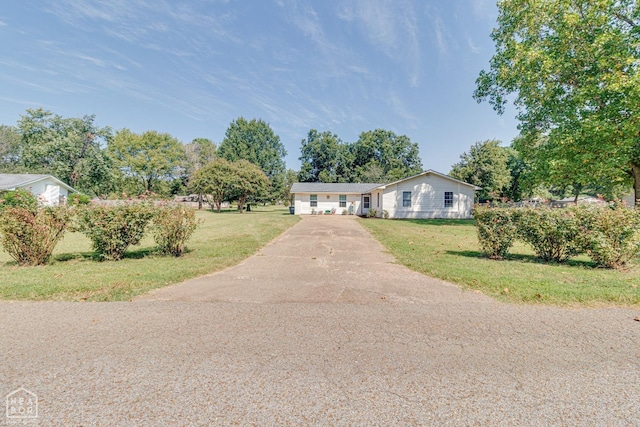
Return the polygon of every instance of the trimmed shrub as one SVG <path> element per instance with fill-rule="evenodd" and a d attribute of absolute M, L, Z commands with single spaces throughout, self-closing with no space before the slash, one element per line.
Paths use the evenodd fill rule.
<path fill-rule="evenodd" d="M 186 242 L 194 232 L 201 221 L 196 220 L 195 210 L 173 205 L 168 205 L 158 209 L 153 219 L 153 233 L 154 239 L 160 250 L 163 254 L 179 257 L 184 253 Z"/>
<path fill-rule="evenodd" d="M 18 207 L 26 209 L 34 213 L 38 210 L 38 202 L 36 196 L 31 193 L 30 191 L 22 189 L 16 189 L 16 190 L 0 192 L 0 211 L 10 207 Z"/>
<path fill-rule="evenodd" d="M 476 229 L 481 249 L 486 253 L 489 258 L 496 259 L 502 259 L 507 256 L 510 249 L 517 235 L 517 231 L 516 224 L 513 217 L 514 213 L 512 209 L 502 208 L 496 208 L 476 207 L 473 212 L 476 223 Z"/>
<path fill-rule="evenodd" d="M 31 202 L 26 202 L 27 207 L 19 206 L 5 207 L 0 213 L 0 242 L 5 251 L 21 265 L 42 265 L 48 262 L 55 247 L 62 238 L 71 220 L 71 214 L 65 206 L 60 206 L 51 208 L 31 209 Z M 24 203 L 23 198 L 19 204 Z"/>
<path fill-rule="evenodd" d="M 88 195 L 84 194 L 74 193 L 68 197 L 68 204 L 71 205 L 86 205 L 90 203 L 91 203 L 91 197 Z"/>
<path fill-rule="evenodd" d="M 146 203 L 130 203 L 111 206 L 88 205 L 78 208 L 77 222 L 76 229 L 86 235 L 92 242 L 92 247 L 102 260 L 120 260 L 129 246 L 138 244 L 144 236 L 146 227 L 153 216 L 153 207 Z"/>
<path fill-rule="evenodd" d="M 373 218 L 377 217 L 377 210 L 373 208 L 370 208 L 366 215 L 367 218 Z"/>
<path fill-rule="evenodd" d="M 575 210 L 580 222 L 580 228 L 579 243 L 589 256 L 598 266 L 608 268 L 620 268 L 640 252 L 640 210 L 636 208 L 627 208 L 620 204 L 608 208 L 582 207 Z"/>
<path fill-rule="evenodd" d="M 382 210 L 382 218 L 387 219 L 389 219 L 389 215 L 390 216 L 388 211 L 386 210 Z"/>
<path fill-rule="evenodd" d="M 531 246 L 537 257 L 545 261 L 563 262 L 580 252 L 577 238 L 580 231 L 579 224 L 574 208 L 556 209 L 545 207 L 538 208 L 523 208 L 514 212 L 519 237 Z"/>

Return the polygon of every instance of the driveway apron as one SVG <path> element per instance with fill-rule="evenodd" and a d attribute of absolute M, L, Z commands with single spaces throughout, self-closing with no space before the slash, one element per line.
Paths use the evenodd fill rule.
<path fill-rule="evenodd" d="M 307 217 L 241 264 L 223 271 L 150 293 L 132 302 L 104 303 L 34 302 L 0 302 L 0 397 L 37 395 L 37 418 L 15 419 L 0 413 L 0 425 L 77 426 L 346 425 L 425 425 L 486 426 L 553 425 L 640 426 L 640 322 L 632 321 L 638 311 L 619 308 L 577 309 L 500 303 L 482 295 L 415 273 L 397 264 L 351 217 Z M 6 399 L 8 409 L 21 403 Z"/>

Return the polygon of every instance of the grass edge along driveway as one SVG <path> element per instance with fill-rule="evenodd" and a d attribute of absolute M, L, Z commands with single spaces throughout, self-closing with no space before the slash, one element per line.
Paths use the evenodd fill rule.
<path fill-rule="evenodd" d="M 129 248 L 123 260 L 99 262 L 94 259 L 90 242 L 84 235 L 77 233 L 67 233 L 54 252 L 52 261 L 49 265 L 37 267 L 20 267 L 0 248 L 0 299 L 9 300 L 117 301 L 126 300 L 151 290 L 224 269 L 240 262 L 256 252 L 276 237 L 299 221 L 299 217 L 288 213 L 285 209 L 253 207 L 253 211 L 240 214 L 236 211 L 217 213 L 201 210 L 197 214 L 203 221 L 187 244 L 188 252 L 179 258 L 156 255 L 153 240 L 148 234 L 139 245 Z"/>
<path fill-rule="evenodd" d="M 476 290 L 505 302 L 520 303 L 538 303 L 554 305 L 583 307 L 614 306 L 630 307 L 640 305 L 640 260 L 636 259 L 626 270 L 612 270 L 595 268 L 586 256 L 577 257 L 564 264 L 548 264 L 537 260 L 529 248 L 517 242 L 512 249 L 510 258 L 502 261 L 490 260 L 480 252 L 473 220 L 401 220 L 359 219 L 360 223 L 402 264 L 415 271 L 458 284 L 469 290 Z"/>

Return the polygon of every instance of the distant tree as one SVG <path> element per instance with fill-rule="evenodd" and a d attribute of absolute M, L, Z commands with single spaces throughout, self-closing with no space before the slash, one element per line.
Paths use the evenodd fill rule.
<path fill-rule="evenodd" d="M 412 142 L 409 137 L 402 135 L 398 136 L 393 132 L 381 129 L 377 129 L 373 131 L 362 132 L 358 140 L 353 145 L 351 151 L 352 157 L 352 169 L 356 171 L 355 181 L 374 178 L 384 181 L 392 181 L 408 177 L 422 172 L 422 165 L 417 144 Z M 378 175 L 378 166 L 383 171 Z"/>
<path fill-rule="evenodd" d="M 187 188 L 189 179 L 196 171 L 215 160 L 217 148 L 215 143 L 211 140 L 206 138 L 196 138 L 190 143 L 185 145 L 185 164 L 184 173 L 182 181 L 182 186 Z M 202 197 L 202 193 L 198 193 L 198 209 L 202 209 L 203 198 Z"/>
<path fill-rule="evenodd" d="M 229 125 L 224 138 L 218 150 L 218 156 L 233 162 L 240 160 L 246 160 L 258 166 L 272 183 L 272 189 L 268 198 L 274 200 L 283 192 L 284 176 L 286 169 L 284 159 L 286 151 L 280 139 L 265 121 L 253 119 L 248 121 L 241 116 Z"/>
<path fill-rule="evenodd" d="M 500 115 L 511 98 L 517 107 L 523 144 L 531 145 L 521 153 L 526 160 L 534 159 L 538 167 L 546 164 L 545 171 L 535 171 L 565 183 L 573 181 L 575 190 L 605 182 L 622 183 L 625 179 L 632 178 L 636 199 L 640 199 L 640 143 L 637 113 L 640 102 L 640 48 L 640 6 L 636 0 L 503 0 L 498 3 L 497 26 L 491 36 L 497 46 L 488 71 L 480 71 L 474 96 L 479 101 L 488 100 Z"/>
<path fill-rule="evenodd" d="M 50 173 L 75 188 L 101 195 L 111 190 L 117 177 L 112 160 L 103 148 L 112 138 L 112 132 L 109 127 L 99 128 L 94 124 L 95 116 L 85 116 L 81 118 L 65 118 L 40 108 L 30 109 L 17 121 L 21 138 L 17 155 L 19 156 L 18 163 L 30 172 L 41 173 Z"/>
<path fill-rule="evenodd" d="M 205 199 L 210 204 L 211 208 L 220 212 L 221 208 L 223 202 L 231 200 L 234 196 L 236 176 L 236 168 L 234 164 L 224 159 L 218 158 L 210 162 L 201 168 L 195 171 L 190 180 L 190 186 L 195 193 L 205 195 Z"/>
<path fill-rule="evenodd" d="M 300 162 L 301 160 L 301 168 L 298 179 L 302 182 L 344 182 L 344 177 L 340 176 L 339 171 L 340 164 L 343 158 L 342 152 L 345 148 L 345 144 L 340 139 L 337 135 L 327 131 L 321 133 L 314 129 L 310 129 L 306 138 L 302 140 Z"/>
<path fill-rule="evenodd" d="M 500 146 L 501 141 L 495 140 L 488 140 L 481 142 L 477 142 L 473 145 L 468 153 L 466 152 L 460 156 L 461 161 L 453 165 L 450 176 L 482 188 L 477 195 L 480 200 L 492 200 L 504 195 L 511 181 L 511 175 L 508 166 L 509 154 L 507 150 Z"/>
<path fill-rule="evenodd" d="M 299 173 L 291 169 L 288 169 L 285 175 L 285 180 L 284 191 L 280 198 L 285 201 L 288 205 L 292 205 L 294 202 L 294 194 L 291 193 L 291 188 L 294 183 L 299 182 L 298 177 Z"/>
<path fill-rule="evenodd" d="M 217 149 L 216 145 L 212 140 L 205 138 L 196 138 L 184 146 L 186 163 L 185 168 L 188 175 L 189 175 L 214 160 L 215 160 L 217 153 Z"/>
<path fill-rule="evenodd" d="M 139 135 L 127 129 L 117 131 L 115 138 L 108 145 L 108 150 L 116 161 L 117 165 L 124 174 L 136 178 L 142 185 L 144 191 L 156 191 L 161 180 L 166 180 L 174 178 L 179 175 L 185 156 L 183 145 L 177 139 L 166 133 L 159 133 L 155 131 L 148 131 Z"/>
<path fill-rule="evenodd" d="M 270 185 L 270 181 L 261 169 L 257 166 L 246 160 L 239 160 L 234 162 L 235 174 L 233 185 L 233 198 L 238 204 L 238 209 L 242 214 L 245 204 L 252 199 L 262 199 L 269 190 Z"/>
<path fill-rule="evenodd" d="M 0 172 L 6 173 L 15 172 L 19 167 L 20 154 L 19 156 L 20 135 L 18 131 L 15 127 L 3 125 L 0 125 Z"/>

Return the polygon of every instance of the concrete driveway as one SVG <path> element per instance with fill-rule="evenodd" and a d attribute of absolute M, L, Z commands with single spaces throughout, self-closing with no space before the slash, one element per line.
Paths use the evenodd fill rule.
<path fill-rule="evenodd" d="M 307 217 L 246 262 L 225 271 L 154 292 L 130 303 L 0 303 L 0 396 L 22 387 L 38 395 L 38 425 L 151 425 L 640 425 L 640 322 L 634 322 L 635 310 L 606 308 L 583 310 L 501 304 L 483 296 L 419 275 L 395 264 L 351 217 Z M 13 421 L 0 415 L 0 424 Z"/>

